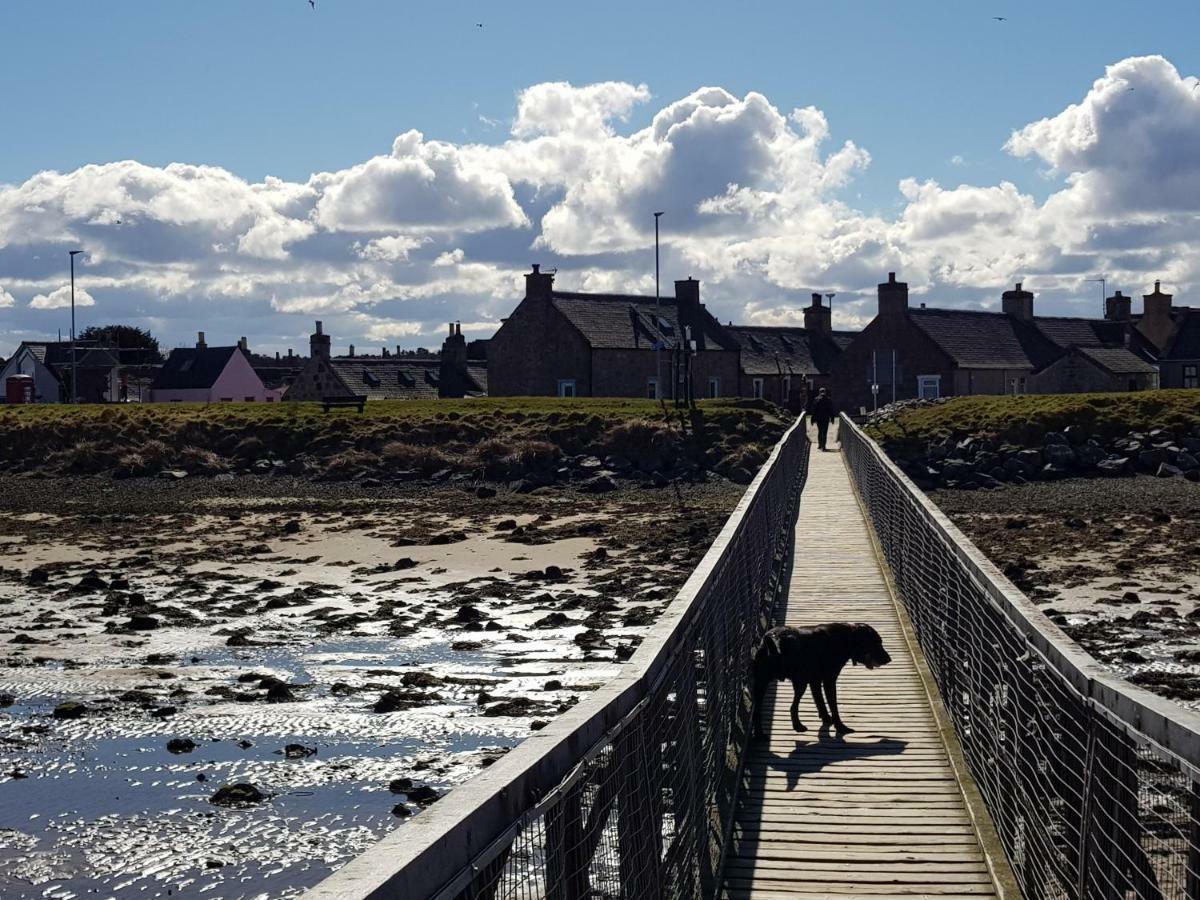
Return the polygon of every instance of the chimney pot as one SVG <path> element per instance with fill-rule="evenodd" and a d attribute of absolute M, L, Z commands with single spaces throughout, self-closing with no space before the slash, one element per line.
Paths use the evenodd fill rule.
<path fill-rule="evenodd" d="M 355 347 L 353 344 L 349 345 L 349 355 L 352 359 L 355 355 Z"/>
<path fill-rule="evenodd" d="M 323 334 L 323 324 L 319 319 L 316 323 L 316 334 Z"/>
<path fill-rule="evenodd" d="M 889 272 L 888 279 L 889 283 L 895 283 L 896 279 L 895 276 L 895 272 Z"/>
<path fill-rule="evenodd" d="M 1015 284 L 1015 288 L 1018 292 L 1022 290 L 1022 283 L 1020 282 L 1016 282 Z"/>
<path fill-rule="evenodd" d="M 198 340 L 196 345 L 197 349 L 205 349 L 206 345 L 205 337 L 205 333 L 202 331 L 198 331 Z"/>
<path fill-rule="evenodd" d="M 540 264 L 535 263 L 531 265 L 533 274 L 537 274 L 540 273 Z"/>

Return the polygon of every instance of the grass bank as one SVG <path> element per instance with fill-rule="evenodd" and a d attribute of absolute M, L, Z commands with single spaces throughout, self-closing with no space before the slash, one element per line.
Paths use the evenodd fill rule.
<path fill-rule="evenodd" d="M 363 415 L 352 409 L 323 412 L 319 404 L 154 404 L 115 406 L 28 406 L 0 408 L 0 461 L 8 471 L 137 476 L 174 468 L 200 475 L 282 468 L 292 474 L 334 479 L 463 471 L 487 480 L 506 480 L 555 471 L 567 457 L 595 456 L 624 471 L 675 473 L 700 468 L 741 475 L 758 467 L 788 425 L 788 414 L 768 402 L 729 399 L 703 402 L 692 412 L 648 401 L 608 399 L 489 398 L 485 399 L 369 403 Z"/>
<path fill-rule="evenodd" d="M 933 441 L 970 436 L 983 436 L 1019 446 L 1041 446 L 1045 433 L 1060 431 L 1070 425 L 1079 426 L 1102 440 L 1137 431 L 1194 429 L 1200 422 L 1200 390 L 1159 390 L 1145 392 L 1054 395 L 982 396 L 955 398 L 936 404 L 907 408 L 867 426 L 867 431 L 892 451 L 917 451 Z"/>

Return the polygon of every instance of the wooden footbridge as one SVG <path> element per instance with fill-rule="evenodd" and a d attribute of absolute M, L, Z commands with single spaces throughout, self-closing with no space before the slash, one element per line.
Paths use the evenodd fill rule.
<path fill-rule="evenodd" d="M 792 568 L 776 619 L 782 624 L 808 625 L 834 621 L 866 622 L 878 629 L 894 662 L 874 671 L 848 666 L 839 682 L 838 696 L 844 720 L 856 731 L 843 737 L 820 730 L 809 698 L 801 707 L 811 731 L 797 736 L 790 720 L 791 685 L 783 683 L 768 701 L 773 711 L 769 743 L 753 743 L 747 753 L 729 857 L 724 868 L 725 896 L 732 898 L 774 898 L 837 895 L 995 896 L 997 867 L 1001 878 L 1010 879 L 1004 859 L 988 859 L 986 848 L 998 849 L 988 820 L 965 773 L 951 762 L 958 747 L 935 713 L 936 693 L 891 595 L 867 524 L 859 506 L 840 452 L 813 453 L 795 530 Z"/>
<path fill-rule="evenodd" d="M 1200 716 L 1115 679 L 1079 650 L 1023 597 L 853 424 L 843 419 L 833 452 L 814 451 L 801 421 L 784 436 L 703 561 L 619 678 L 310 892 L 312 898 L 436 898 L 440 900 L 582 900 L 586 898 L 952 898 L 1200 898 Z M 847 667 L 837 689 L 842 715 L 855 732 L 841 736 L 821 729 L 810 698 L 800 707 L 810 731 L 792 732 L 789 685 L 769 691 L 770 739 L 752 742 L 748 668 L 754 648 L 768 626 L 841 621 L 868 622 L 880 632 L 894 662 L 878 670 Z"/>

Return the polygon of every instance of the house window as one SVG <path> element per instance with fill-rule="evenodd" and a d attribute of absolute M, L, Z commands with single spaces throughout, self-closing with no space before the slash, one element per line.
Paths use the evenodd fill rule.
<path fill-rule="evenodd" d="M 719 376 L 710 376 L 708 380 L 708 396 L 710 399 L 720 397 L 720 389 L 721 381 Z"/>
<path fill-rule="evenodd" d="M 220 402 L 233 402 L 233 398 L 231 397 L 222 397 L 221 399 L 220 397 Z"/>
<path fill-rule="evenodd" d="M 1198 376 L 1198 366 L 1194 364 L 1183 366 L 1183 375 L 1182 386 L 1186 388 L 1195 388 L 1200 386 L 1200 376 Z"/>
<path fill-rule="evenodd" d="M 791 376 L 786 374 L 783 378 L 783 397 L 785 400 L 789 398 L 791 393 Z"/>
<path fill-rule="evenodd" d="M 558 381 L 558 396 L 562 398 L 572 398 L 576 397 L 576 381 L 573 379 L 564 379 Z"/>
<path fill-rule="evenodd" d="M 1025 377 L 1015 377 L 1009 380 L 1012 395 L 1023 394 L 1027 392 L 1027 385 Z"/>
<path fill-rule="evenodd" d="M 938 399 L 940 396 L 940 375 L 920 375 L 917 377 L 918 387 L 918 395 L 919 399 Z"/>
<path fill-rule="evenodd" d="M 243 398 L 245 402 L 255 402 L 256 398 L 253 396 L 247 396 Z"/>
<path fill-rule="evenodd" d="M 661 399 L 661 393 L 658 378 L 648 378 L 647 381 L 646 398 L 656 400 Z"/>
<path fill-rule="evenodd" d="M 762 399 L 764 394 L 764 380 L 761 378 L 754 378 L 752 382 L 752 395 L 754 399 Z"/>

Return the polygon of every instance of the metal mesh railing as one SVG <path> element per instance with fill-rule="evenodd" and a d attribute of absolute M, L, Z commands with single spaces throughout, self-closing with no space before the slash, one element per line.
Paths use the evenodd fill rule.
<path fill-rule="evenodd" d="M 1118 680 L 1080 651 L 1018 592 L 861 431 L 844 418 L 839 434 L 852 476 L 872 522 L 896 586 L 956 728 L 969 769 L 976 780 L 1023 893 L 1031 898 L 1200 898 L 1200 717 Z"/>
<path fill-rule="evenodd" d="M 809 445 L 801 419 L 779 442 L 707 555 L 627 666 L 623 675 L 435 806 L 314 890 L 315 897 L 436 897 L 442 900 L 576 900 L 580 898 L 706 898 L 714 896 L 733 821 L 742 758 L 752 725 L 748 675 L 753 651 L 766 628 L 783 579 L 799 495 L 807 474 Z"/>

